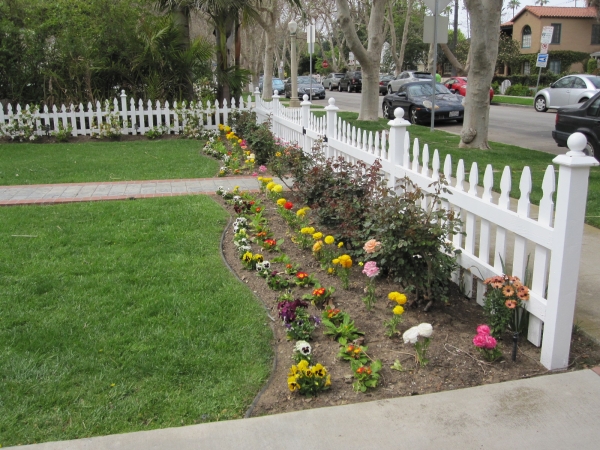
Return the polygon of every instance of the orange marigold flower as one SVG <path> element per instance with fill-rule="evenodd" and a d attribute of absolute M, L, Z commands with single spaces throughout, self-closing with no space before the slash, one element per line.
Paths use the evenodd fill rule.
<path fill-rule="evenodd" d="M 313 291 L 313 296 L 321 296 L 326 293 L 324 292 L 326 291 L 325 288 L 318 288 Z"/>
<path fill-rule="evenodd" d="M 507 308 L 512 309 L 516 308 L 517 306 L 517 301 L 515 300 L 506 300 L 505 305 Z"/>
<path fill-rule="evenodd" d="M 308 277 L 308 274 L 305 272 L 297 272 L 296 277 L 301 280 L 302 280 L 307 277 Z"/>
<path fill-rule="evenodd" d="M 502 291 L 503 293 L 506 297 L 510 297 L 514 295 L 515 293 L 515 291 L 513 287 L 509 285 L 505 286 L 504 287 Z"/>

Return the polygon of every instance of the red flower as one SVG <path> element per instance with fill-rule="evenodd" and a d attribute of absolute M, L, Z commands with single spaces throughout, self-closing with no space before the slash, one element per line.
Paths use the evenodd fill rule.
<path fill-rule="evenodd" d="M 285 203 L 284 206 L 285 209 L 290 210 L 293 208 L 293 203 L 288 201 L 288 202 Z"/>
<path fill-rule="evenodd" d="M 313 296 L 321 296 L 326 293 L 324 292 L 326 291 L 325 288 L 318 288 L 313 291 Z"/>
<path fill-rule="evenodd" d="M 256 214 L 257 213 L 261 212 L 262 208 L 260 207 L 256 207 L 255 210 Z"/>
<path fill-rule="evenodd" d="M 296 277 L 300 280 L 302 280 L 310 275 L 306 274 L 308 273 L 302 272 L 297 272 Z"/>
<path fill-rule="evenodd" d="M 251 206 L 255 204 L 255 201 L 250 201 L 249 203 Z"/>
<path fill-rule="evenodd" d="M 274 246 L 278 243 L 273 239 L 267 239 L 265 240 L 264 241 L 264 245 L 270 247 Z"/>
<path fill-rule="evenodd" d="M 286 268 L 289 269 L 293 268 L 292 264 L 286 264 Z"/>

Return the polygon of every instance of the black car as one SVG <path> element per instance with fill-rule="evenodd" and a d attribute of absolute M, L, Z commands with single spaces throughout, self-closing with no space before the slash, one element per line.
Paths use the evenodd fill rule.
<path fill-rule="evenodd" d="M 359 71 L 350 71 L 345 74 L 343 78 L 339 80 L 338 87 L 338 91 L 346 90 L 348 93 L 353 91 L 357 92 L 361 92 L 362 88 L 362 73 Z"/>
<path fill-rule="evenodd" d="M 600 160 L 600 91 L 586 102 L 575 105 L 558 108 L 556 115 L 555 129 L 551 134 L 559 147 L 566 147 L 569 136 L 575 132 L 581 132 L 587 137 L 587 145 L 583 152 Z"/>
<path fill-rule="evenodd" d="M 404 108 L 404 116 L 414 124 L 425 122 L 430 123 L 433 91 L 431 82 L 413 82 L 402 85 L 397 93 L 389 94 L 384 97 L 382 106 L 384 117 L 394 119 L 394 110 L 399 107 Z M 457 94 L 451 93 L 442 83 L 437 83 L 435 97 L 435 121 L 454 120 L 461 124 L 464 119 L 464 107 L 462 103 L 464 98 Z"/>
<path fill-rule="evenodd" d="M 384 95 L 388 92 L 387 90 L 388 82 L 394 79 L 394 76 L 390 75 L 380 75 L 379 87 L 379 91 L 380 95 Z"/>
<path fill-rule="evenodd" d="M 302 100 L 304 95 L 309 95 L 309 99 L 325 99 L 326 94 L 323 85 L 312 79 L 308 76 L 297 76 L 297 94 L 299 99 Z M 292 85 L 291 78 L 288 78 L 285 83 L 285 98 L 292 98 L 291 85 Z M 312 88 L 312 96 L 311 93 L 311 86 Z"/>

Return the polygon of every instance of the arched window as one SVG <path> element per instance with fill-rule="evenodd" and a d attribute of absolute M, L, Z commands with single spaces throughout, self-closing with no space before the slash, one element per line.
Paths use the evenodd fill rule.
<path fill-rule="evenodd" d="M 523 29 L 522 34 L 522 48 L 530 48 L 531 46 L 531 30 L 530 26 L 526 25 Z"/>

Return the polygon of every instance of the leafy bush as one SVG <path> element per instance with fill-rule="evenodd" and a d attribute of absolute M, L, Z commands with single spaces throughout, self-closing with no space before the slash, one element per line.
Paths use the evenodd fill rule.
<path fill-rule="evenodd" d="M 265 122 L 261 124 L 257 124 L 256 119 L 256 113 L 247 111 L 236 111 L 229 116 L 228 124 L 236 134 L 242 137 L 255 154 L 255 160 L 257 165 L 262 165 L 274 157 L 277 151 L 276 141 L 270 129 L 270 122 Z"/>
<path fill-rule="evenodd" d="M 520 84 L 516 84 L 512 85 L 506 90 L 505 95 L 520 96 L 532 96 L 532 92 L 528 86 L 524 86 Z"/>

